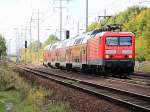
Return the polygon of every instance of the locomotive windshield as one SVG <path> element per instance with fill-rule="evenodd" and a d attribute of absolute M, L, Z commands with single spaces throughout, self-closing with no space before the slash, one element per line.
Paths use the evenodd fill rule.
<path fill-rule="evenodd" d="M 131 39 L 132 41 L 131 37 L 120 37 L 120 41 L 119 45 L 131 45 L 132 42 Z"/>
<path fill-rule="evenodd" d="M 106 40 L 106 45 L 118 45 L 118 37 L 107 37 Z"/>
<path fill-rule="evenodd" d="M 121 45 L 124 46 L 128 46 L 132 44 L 132 40 L 131 37 L 107 37 L 106 40 L 106 45 L 111 46 Z"/>

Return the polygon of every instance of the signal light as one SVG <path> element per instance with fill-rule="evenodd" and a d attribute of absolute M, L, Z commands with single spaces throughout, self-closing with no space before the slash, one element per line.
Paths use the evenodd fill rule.
<path fill-rule="evenodd" d="M 69 39 L 70 35 L 70 31 L 68 30 L 66 30 L 66 39 Z"/>
<path fill-rule="evenodd" d="M 27 41 L 25 41 L 25 48 L 27 48 Z"/>

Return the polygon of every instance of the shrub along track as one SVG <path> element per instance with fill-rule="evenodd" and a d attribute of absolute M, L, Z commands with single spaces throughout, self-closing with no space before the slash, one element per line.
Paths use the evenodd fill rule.
<path fill-rule="evenodd" d="M 146 95 L 144 95 L 132 92 L 126 91 L 122 89 L 115 88 L 102 85 L 99 85 L 86 80 L 82 80 L 78 78 L 70 77 L 63 75 L 62 75 L 55 73 L 49 73 L 45 71 L 43 71 L 36 69 L 32 69 L 28 67 L 19 66 L 19 68 L 23 69 L 23 70 L 28 72 L 42 77 L 48 79 L 52 80 L 56 82 L 64 85 L 67 86 L 77 89 L 81 91 L 83 91 L 89 94 L 91 94 L 100 98 L 102 98 L 111 102 L 115 102 L 115 104 L 119 104 L 120 106 L 124 106 L 128 108 L 128 109 L 132 109 L 132 110 L 137 112 L 137 111 L 141 112 L 142 111 L 146 111 L 144 112 L 150 111 L 150 96 Z"/>

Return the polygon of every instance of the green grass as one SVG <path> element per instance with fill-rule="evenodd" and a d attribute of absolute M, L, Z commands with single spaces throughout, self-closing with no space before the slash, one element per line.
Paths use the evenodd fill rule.
<path fill-rule="evenodd" d="M 19 94 L 19 92 L 15 91 L 0 91 L 0 112 L 5 112 L 6 104 L 9 103 L 15 104 L 19 103 L 20 99 Z"/>
<path fill-rule="evenodd" d="M 50 106 L 49 104 L 45 110 L 48 110 L 45 112 L 66 112 L 66 105 L 62 104 L 56 104 L 58 105 L 54 104 L 51 104 Z"/>
<path fill-rule="evenodd" d="M 33 99 L 31 98 L 30 97 L 30 101 L 27 99 L 26 99 L 22 101 L 21 100 L 21 96 L 19 91 L 0 91 L 0 112 L 5 112 L 6 104 L 11 103 L 12 103 L 14 107 L 13 108 L 13 112 L 38 112 L 36 111 L 37 107 L 36 105 L 35 107 L 35 103 Z"/>
<path fill-rule="evenodd" d="M 5 112 L 5 104 L 0 101 L 0 112 Z"/>
<path fill-rule="evenodd" d="M 15 103 L 19 103 L 20 99 L 19 92 L 13 90 L 11 91 L 1 91 L 0 94 L 0 100 L 1 100 L 7 103 L 7 102 L 10 103 L 8 102 Z"/>
<path fill-rule="evenodd" d="M 23 78 L 19 76 L 19 74 L 14 72 L 11 67 L 9 67 L 6 63 L 5 66 L 2 66 L 2 63 L 0 66 L 0 112 L 5 112 L 6 107 L 9 103 L 13 104 L 12 111 L 13 112 L 70 112 L 71 108 L 70 110 L 69 105 L 65 105 L 67 104 L 60 101 L 59 100 L 59 99 L 52 103 L 48 101 L 52 99 L 48 99 L 53 93 L 53 91 L 49 91 L 44 88 L 40 87 L 39 86 L 35 84 L 33 85 L 26 82 Z M 8 89 L 11 88 L 13 89 Z M 8 90 L 10 91 L 5 91 Z M 54 95 L 53 97 L 55 97 Z M 44 111 L 41 111 L 42 110 Z"/>

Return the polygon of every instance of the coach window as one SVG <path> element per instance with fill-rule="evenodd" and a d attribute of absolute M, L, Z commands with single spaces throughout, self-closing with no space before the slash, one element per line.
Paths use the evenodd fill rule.
<path fill-rule="evenodd" d="M 80 59 L 78 59 L 78 62 L 80 62 Z"/>
<path fill-rule="evenodd" d="M 70 56 L 72 52 L 70 48 L 69 53 Z"/>
<path fill-rule="evenodd" d="M 99 40 L 99 44 L 101 44 L 101 40 L 102 42 L 101 38 L 102 39 L 100 36 Z"/>
<path fill-rule="evenodd" d="M 70 50 L 68 48 L 66 51 L 67 56 L 68 55 L 70 55 Z"/>
<path fill-rule="evenodd" d="M 86 54 L 84 53 L 86 52 L 84 46 L 82 49 L 82 54 Z"/>
<path fill-rule="evenodd" d="M 84 38 L 78 38 L 80 39 L 76 39 L 74 44 L 81 44 L 81 42 L 82 42 Z"/>
<path fill-rule="evenodd" d="M 56 60 L 55 59 L 53 56 L 52 61 L 52 62 Z"/>
<path fill-rule="evenodd" d="M 59 52 L 57 50 L 56 55 L 57 56 L 59 56 Z"/>
<path fill-rule="evenodd" d="M 83 50 L 83 54 L 85 54 L 86 50 Z"/>
<path fill-rule="evenodd" d="M 76 39 L 74 44 L 79 44 L 80 43 L 80 39 Z"/>
<path fill-rule="evenodd" d="M 51 56 L 51 54 L 52 53 L 48 52 L 48 56 Z"/>

